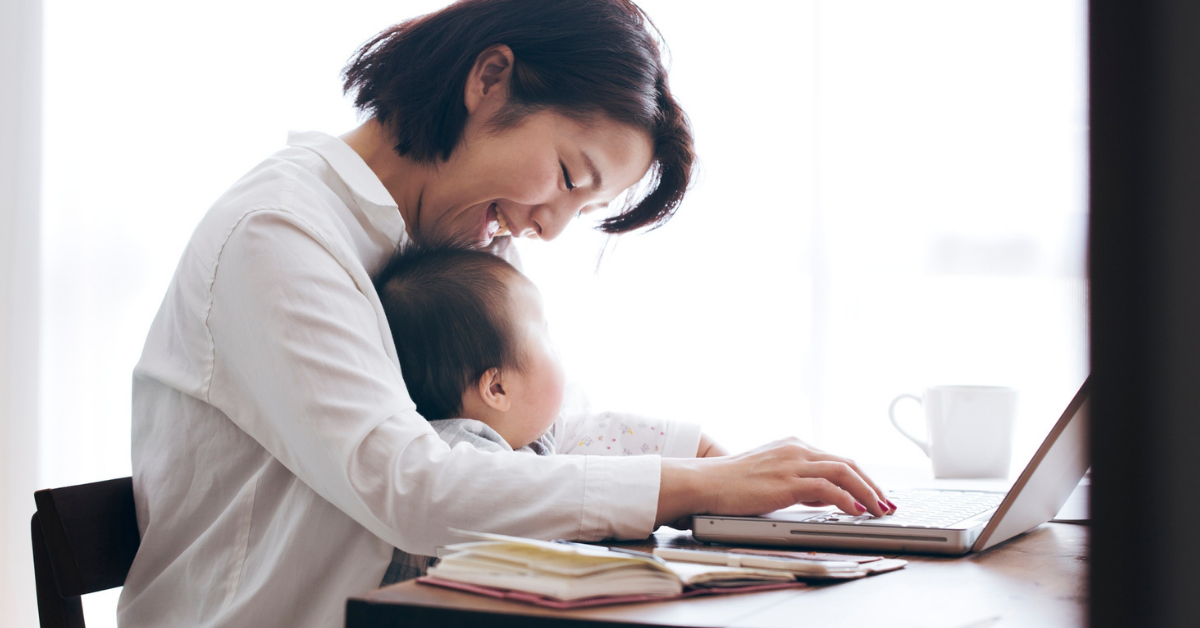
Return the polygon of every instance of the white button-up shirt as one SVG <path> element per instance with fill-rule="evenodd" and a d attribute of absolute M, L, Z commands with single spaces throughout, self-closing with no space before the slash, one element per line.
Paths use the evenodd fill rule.
<path fill-rule="evenodd" d="M 547 538 L 595 539 L 645 537 L 653 530 L 660 479 L 660 457 L 544 456 L 487 453 L 468 446 L 448 447 L 417 413 L 403 383 L 391 335 L 370 277 L 407 237 L 397 205 L 366 163 L 340 139 L 317 132 L 291 135 L 288 148 L 267 159 L 226 192 L 205 215 L 186 248 L 150 332 L 133 378 L 133 478 L 141 545 L 122 592 L 118 614 L 120 626 L 341 626 L 347 597 L 377 587 L 396 547 L 411 553 L 433 554 L 437 546 L 459 541 L 447 527 Z M 666 455 L 695 455 L 696 433 L 681 429 L 679 439 L 663 448 Z"/>

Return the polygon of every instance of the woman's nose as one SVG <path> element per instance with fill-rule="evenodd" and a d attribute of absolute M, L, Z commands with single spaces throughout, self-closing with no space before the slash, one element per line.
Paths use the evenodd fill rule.
<path fill-rule="evenodd" d="M 579 212 L 579 208 L 573 208 L 568 202 L 554 205 L 543 205 L 536 208 L 530 215 L 531 224 L 533 231 L 532 237 L 544 240 L 552 240 L 559 236 L 570 222 Z"/>

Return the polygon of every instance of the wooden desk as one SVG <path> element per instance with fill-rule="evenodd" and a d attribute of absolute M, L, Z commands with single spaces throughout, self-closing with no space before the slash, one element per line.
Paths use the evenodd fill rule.
<path fill-rule="evenodd" d="M 952 558 L 905 555 L 910 564 L 900 571 L 834 585 L 797 589 L 564 611 L 556 611 L 409 582 L 386 587 L 348 600 L 346 628 L 410 626 L 480 627 L 597 626 L 619 623 L 628 625 L 763 628 L 813 626 L 886 625 L 890 628 L 917 627 L 993 628 L 1002 626 L 1063 628 L 1085 624 L 1087 557 L 1087 527 L 1049 522 L 1024 535 L 977 555 Z M 660 532 L 644 543 L 619 545 L 647 550 L 651 545 L 674 545 L 690 542 L 690 533 Z"/>

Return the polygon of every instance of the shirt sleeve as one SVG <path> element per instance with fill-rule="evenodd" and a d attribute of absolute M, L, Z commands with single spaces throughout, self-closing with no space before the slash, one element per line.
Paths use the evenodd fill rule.
<path fill-rule="evenodd" d="M 230 232 L 219 256 L 206 322 L 214 346 L 206 401 L 222 411 L 316 493 L 385 541 L 410 553 L 432 554 L 437 546 L 460 540 L 450 535 L 448 527 L 542 538 L 644 538 L 653 530 L 660 479 L 660 459 L 656 456 L 633 457 L 496 455 L 469 447 L 448 447 L 432 430 L 407 395 L 383 314 L 365 271 L 337 255 L 318 230 L 286 211 L 262 210 L 249 213 Z"/>

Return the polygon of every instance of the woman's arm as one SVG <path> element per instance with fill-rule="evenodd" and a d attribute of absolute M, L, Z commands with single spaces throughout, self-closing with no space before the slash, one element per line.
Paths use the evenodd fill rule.
<path fill-rule="evenodd" d="M 605 458 L 570 456 L 498 456 L 468 448 L 450 448 L 436 436 L 408 398 L 386 324 L 368 278 L 351 254 L 323 240 L 323 233 L 287 211 L 265 210 L 249 214 L 227 235 L 212 283 L 210 312 L 199 312 L 213 339 L 211 382 L 206 397 L 238 426 L 320 496 L 389 544 L 414 553 L 432 554 L 436 546 L 457 540 L 446 528 L 478 529 L 543 538 L 634 538 L 651 532 L 661 466 L 655 457 Z"/>
<path fill-rule="evenodd" d="M 414 553 L 432 554 L 434 547 L 453 540 L 446 527 L 473 528 L 545 538 L 630 538 L 650 533 L 654 524 L 697 513 L 760 514 L 803 501 L 825 501 L 852 512 L 856 498 L 876 513 L 872 489 L 849 465 L 790 440 L 736 456 L 700 459 L 576 456 L 497 456 L 467 448 L 449 449 L 431 430 L 406 395 L 395 359 L 387 349 L 390 337 L 366 275 L 348 259 L 338 259 L 312 228 L 285 211 L 266 210 L 250 214 L 226 237 L 212 283 L 210 311 L 201 314 L 213 341 L 208 399 L 313 490 L 388 543 Z"/>
<path fill-rule="evenodd" d="M 689 515 L 703 513 L 734 515 L 751 515 L 762 514 L 800 503 L 811 505 L 830 504 L 848 513 L 868 512 L 879 517 L 889 510 L 884 492 L 860 470 L 853 461 L 822 452 L 795 438 L 777 441 L 739 455 L 713 458 L 663 459 L 662 465 L 656 525 L 667 525 Z"/>

